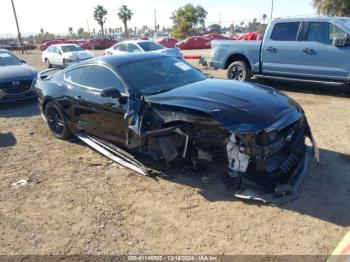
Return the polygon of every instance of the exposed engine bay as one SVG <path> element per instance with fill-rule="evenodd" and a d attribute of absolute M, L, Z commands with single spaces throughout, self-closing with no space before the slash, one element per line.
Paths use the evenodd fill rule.
<path fill-rule="evenodd" d="M 193 163 L 199 161 L 208 163 L 218 159 L 227 165 L 227 176 L 231 179 L 239 182 L 234 195 L 240 198 L 256 200 L 278 204 L 298 198 L 300 184 L 303 179 L 307 164 L 307 147 L 305 142 L 308 137 L 314 146 L 314 156 L 318 161 L 318 152 L 305 116 L 288 125 L 274 130 L 270 130 L 257 133 L 236 133 L 229 131 L 221 124 L 208 118 L 204 115 L 197 112 L 183 110 L 175 113 L 161 107 L 148 107 L 144 112 L 141 119 L 127 119 L 132 125 L 128 132 L 126 146 L 130 149 L 146 154 L 155 161 L 162 161 L 167 165 L 180 161 Z M 147 175 L 146 168 L 141 166 L 139 173 Z M 141 130 L 139 135 L 132 130 Z M 139 123 L 139 127 L 135 129 L 135 123 Z"/>

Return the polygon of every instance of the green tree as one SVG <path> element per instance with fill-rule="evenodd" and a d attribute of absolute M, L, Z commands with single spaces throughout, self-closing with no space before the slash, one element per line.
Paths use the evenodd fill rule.
<path fill-rule="evenodd" d="M 198 33 L 201 28 L 205 27 L 205 19 L 207 15 L 207 11 L 200 5 L 195 6 L 191 4 L 186 4 L 186 5 L 178 9 L 173 12 L 171 17 L 170 17 L 173 22 L 173 35 L 177 38 L 183 39 L 187 37 Z"/>
<path fill-rule="evenodd" d="M 313 0 L 312 2 L 314 7 L 316 8 L 318 13 L 320 14 L 332 16 L 350 16 L 350 1 L 348 0 Z"/>
<path fill-rule="evenodd" d="M 106 21 L 107 10 L 101 5 L 99 5 L 95 7 L 94 14 L 94 18 L 100 26 L 101 28 L 101 32 L 103 39 L 104 37 L 104 25 Z"/>
<path fill-rule="evenodd" d="M 267 15 L 265 14 L 263 14 L 262 17 L 263 22 L 265 23 L 266 19 L 267 19 Z"/>
<path fill-rule="evenodd" d="M 81 37 L 84 35 L 84 28 L 79 28 L 77 32 L 78 36 Z"/>
<path fill-rule="evenodd" d="M 121 19 L 124 25 L 125 35 L 127 38 L 128 34 L 128 29 L 127 25 L 128 21 L 130 21 L 133 15 L 133 12 L 129 9 L 128 9 L 127 5 L 122 5 L 119 9 L 118 15 L 119 19 Z"/>
<path fill-rule="evenodd" d="M 221 32 L 222 28 L 221 27 L 219 24 L 213 24 L 208 27 L 208 28 L 210 32 L 222 33 Z"/>

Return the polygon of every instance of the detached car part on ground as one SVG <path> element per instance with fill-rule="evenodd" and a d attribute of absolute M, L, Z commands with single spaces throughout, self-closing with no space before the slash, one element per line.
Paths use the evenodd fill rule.
<path fill-rule="evenodd" d="M 38 72 L 33 68 L 28 65 L 22 60 L 16 57 L 12 52 L 2 49 L 0 49 L 0 103 L 16 101 L 35 98 L 35 94 L 32 90 L 36 81 L 37 76 Z"/>
<path fill-rule="evenodd" d="M 309 138 L 313 146 L 313 154 L 318 161 L 318 150 L 303 110 L 294 100 L 274 89 L 266 86 L 226 80 L 209 79 L 198 70 L 185 62 L 172 57 L 151 53 L 142 53 L 124 56 L 107 56 L 80 63 L 56 73 L 46 72 L 41 73 L 36 87 L 41 109 L 53 134 L 59 138 L 68 138 L 73 132 L 81 137 L 89 139 L 112 152 L 117 151 L 117 155 L 128 158 L 128 152 L 138 152 L 149 156 L 155 160 L 161 160 L 170 164 L 177 161 L 212 161 L 216 159 L 226 163 L 228 176 L 241 181 L 240 186 L 235 196 L 277 203 L 293 199 L 298 196 L 298 190 L 306 171 L 308 155 L 305 139 Z M 142 169 L 139 173 L 148 173 L 132 159 L 128 162 Z M 110 147 L 118 145 L 121 150 Z"/>

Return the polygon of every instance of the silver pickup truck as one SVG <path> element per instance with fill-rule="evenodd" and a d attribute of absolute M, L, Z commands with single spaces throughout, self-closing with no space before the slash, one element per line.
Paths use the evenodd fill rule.
<path fill-rule="evenodd" d="M 315 81 L 337 83 L 350 83 L 350 18 L 328 17 L 318 17 L 315 18 L 276 19 L 269 26 L 262 41 L 245 41 L 217 40 L 212 42 L 211 60 L 210 65 L 216 68 L 227 69 L 227 78 L 243 81 L 248 80 L 254 75 L 258 77 L 290 79 L 305 81 Z"/>

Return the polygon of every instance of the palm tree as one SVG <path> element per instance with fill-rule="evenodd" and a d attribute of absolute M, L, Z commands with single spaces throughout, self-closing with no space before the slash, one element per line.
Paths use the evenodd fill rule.
<path fill-rule="evenodd" d="M 265 23 L 266 18 L 267 20 L 267 15 L 265 14 L 263 14 L 262 17 L 263 22 Z"/>
<path fill-rule="evenodd" d="M 101 28 L 102 37 L 104 38 L 104 25 L 106 21 L 107 10 L 101 5 L 99 5 L 95 7 L 94 14 L 94 18 L 100 26 Z"/>
<path fill-rule="evenodd" d="M 119 19 L 121 19 L 124 25 L 125 33 L 126 38 L 128 35 L 128 31 L 127 24 L 129 20 L 130 22 L 132 15 L 133 17 L 133 12 L 129 9 L 128 8 L 126 5 L 122 5 L 119 9 L 118 15 Z"/>

